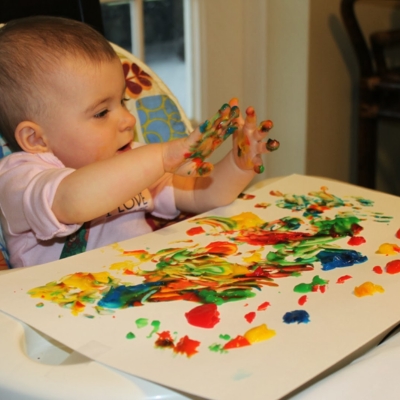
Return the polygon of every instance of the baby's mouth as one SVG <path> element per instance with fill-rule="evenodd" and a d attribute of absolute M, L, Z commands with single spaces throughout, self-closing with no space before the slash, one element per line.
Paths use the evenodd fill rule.
<path fill-rule="evenodd" d="M 130 142 L 125 145 L 118 149 L 117 153 L 122 153 L 126 151 L 131 150 L 131 142 Z"/>

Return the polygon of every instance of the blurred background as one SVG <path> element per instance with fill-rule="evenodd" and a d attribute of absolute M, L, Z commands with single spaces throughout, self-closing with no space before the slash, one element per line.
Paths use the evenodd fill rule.
<path fill-rule="evenodd" d="M 281 149 L 265 158 L 266 171 L 259 179 L 296 173 L 326 177 L 356 184 L 356 146 L 359 73 L 356 58 L 340 14 L 340 0 L 102 0 L 102 12 L 107 38 L 142 58 L 160 76 L 173 92 L 194 124 L 201 122 L 215 113 L 218 108 L 232 97 L 239 97 L 242 107 L 254 106 L 260 119 L 272 119 L 275 124 L 270 136 L 281 141 Z M 400 196 L 399 162 L 400 134 L 399 122 L 388 120 L 379 123 L 378 146 L 378 160 L 376 168 L 376 189 Z M 400 28 L 400 5 L 398 0 L 358 0 L 355 11 L 367 36 L 373 31 Z M 396 61 L 397 53 L 390 55 Z"/>

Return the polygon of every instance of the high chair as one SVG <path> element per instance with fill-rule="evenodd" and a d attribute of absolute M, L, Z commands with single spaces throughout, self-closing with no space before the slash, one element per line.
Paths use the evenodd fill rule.
<path fill-rule="evenodd" d="M 189 133 L 192 129 L 190 122 L 175 96 L 172 93 L 159 77 L 144 63 L 133 55 L 115 44 L 111 43 L 112 46 L 121 60 L 125 76 L 127 88 L 126 95 L 130 100 L 126 104 L 129 111 L 135 116 L 137 121 L 134 132 L 134 140 L 145 143 L 153 143 L 162 142 L 183 137 Z M 0 269 L 13 268 L 9 261 L 9 256 L 4 238 L 0 227 L 0 250 L 2 257 L 0 257 Z M 172 222 L 162 220 L 149 215 L 146 219 L 154 231 Z M 0 158 L 9 155 L 10 151 L 0 133 Z M 175 221 L 185 218 L 183 214 L 174 219 Z"/>

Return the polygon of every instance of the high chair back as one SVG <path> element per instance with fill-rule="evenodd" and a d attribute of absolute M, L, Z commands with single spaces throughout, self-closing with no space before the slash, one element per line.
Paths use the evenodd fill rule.
<path fill-rule="evenodd" d="M 185 113 L 176 98 L 163 82 L 146 64 L 130 53 L 118 46 L 111 43 L 121 61 L 126 81 L 126 97 L 130 99 L 126 104 L 129 111 L 135 116 L 137 121 L 134 132 L 135 141 L 146 143 L 154 143 L 167 141 L 183 137 L 189 133 L 192 129 L 191 124 Z M 9 256 L 0 225 L 0 250 L 9 268 L 12 268 L 9 261 Z M 154 230 L 160 228 L 168 222 L 149 216 L 147 220 L 150 225 Z M 0 158 L 8 156 L 11 152 L 0 133 Z"/>

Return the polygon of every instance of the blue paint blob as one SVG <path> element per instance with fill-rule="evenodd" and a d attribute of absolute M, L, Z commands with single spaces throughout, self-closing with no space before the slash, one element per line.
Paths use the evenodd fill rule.
<path fill-rule="evenodd" d="M 128 286 L 122 285 L 111 289 L 98 303 L 98 306 L 111 309 L 120 308 L 130 307 L 134 306 L 134 302 L 141 302 L 146 296 L 150 291 L 155 292 L 157 291 L 159 287 L 164 285 L 164 282 L 151 282 L 144 284 L 140 284 L 132 286 Z"/>
<path fill-rule="evenodd" d="M 367 256 L 365 256 L 358 252 L 354 250 L 336 249 L 325 249 L 316 255 L 317 259 L 321 262 L 323 271 L 326 271 L 338 268 L 351 266 L 355 264 L 362 263 L 368 260 Z"/>
<path fill-rule="evenodd" d="M 288 324 L 296 323 L 300 324 L 301 323 L 306 323 L 310 322 L 309 315 L 307 311 L 303 310 L 293 310 L 295 311 L 287 312 L 283 317 L 283 321 Z"/>

